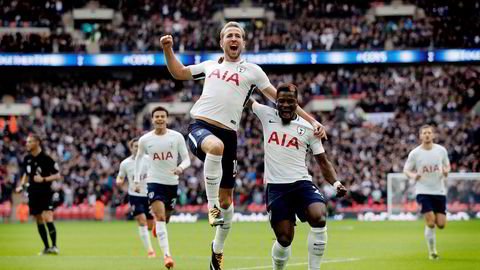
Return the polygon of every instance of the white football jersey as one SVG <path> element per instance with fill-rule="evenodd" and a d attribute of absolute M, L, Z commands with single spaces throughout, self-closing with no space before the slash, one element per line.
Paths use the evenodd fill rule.
<path fill-rule="evenodd" d="M 141 165 L 140 182 L 140 192 L 135 192 L 135 185 L 134 181 L 135 173 L 135 161 L 132 156 L 130 156 L 122 161 L 120 164 L 118 176 L 125 178 L 126 177 L 128 181 L 128 194 L 130 195 L 146 197 L 147 195 L 147 185 L 146 180 L 148 165 L 148 160 L 141 160 L 142 167 Z"/>
<path fill-rule="evenodd" d="M 433 144 L 432 149 L 428 150 L 424 149 L 421 145 L 412 150 L 409 154 L 403 170 L 415 171 L 422 176 L 417 182 L 415 188 L 416 194 L 446 195 L 445 178 L 443 174 L 443 167 L 449 167 L 450 165 L 447 150 L 442 146 L 437 144 Z"/>
<path fill-rule="evenodd" d="M 298 116 L 287 125 L 283 124 L 276 109 L 256 103 L 252 106 L 252 111 L 256 114 L 262 123 L 264 140 L 264 150 L 265 172 L 264 177 L 267 183 L 277 184 L 292 183 L 301 180 L 307 180 L 311 181 L 312 177 L 308 173 L 306 162 L 307 152 L 310 148 L 314 156 L 325 152 L 320 139 L 315 137 L 312 125 L 302 118 Z"/>
<path fill-rule="evenodd" d="M 177 166 L 182 166 L 183 170 L 190 165 L 190 160 L 184 138 L 182 134 L 176 131 L 169 129 L 168 128 L 166 134 L 160 135 L 156 135 L 153 130 L 145 134 L 139 139 L 137 155 L 146 155 L 149 162 L 149 166 L 146 181 L 148 183 L 157 183 L 167 185 L 178 185 L 178 176 L 172 172 Z M 179 156 L 182 161 L 181 165 L 178 165 Z"/>
<path fill-rule="evenodd" d="M 224 61 L 220 64 L 215 61 L 209 60 L 196 65 L 188 66 L 194 79 L 205 79 L 202 94 L 192 108 L 190 112 L 193 118 L 200 116 L 216 121 L 234 130 L 238 130 L 243 108 L 245 104 L 255 87 L 259 88 L 262 91 L 271 85 L 267 76 L 263 70 L 256 64 L 248 63 L 243 60 L 236 62 L 230 62 Z"/>

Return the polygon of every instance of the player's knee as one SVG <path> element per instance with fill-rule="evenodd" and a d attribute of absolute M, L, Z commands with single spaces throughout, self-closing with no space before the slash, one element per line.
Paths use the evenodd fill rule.
<path fill-rule="evenodd" d="M 216 138 L 214 139 L 212 139 L 208 140 L 204 146 L 204 151 L 207 153 L 215 155 L 219 155 L 219 156 L 223 155 L 224 147 L 224 145 L 222 141 Z"/>
<path fill-rule="evenodd" d="M 437 228 L 442 229 L 444 229 L 446 226 L 446 224 L 442 223 L 437 223 Z"/>
<path fill-rule="evenodd" d="M 41 214 L 39 215 L 35 215 L 35 217 L 37 224 L 42 224 L 44 223 L 44 219 L 42 215 Z"/>
<path fill-rule="evenodd" d="M 233 202 L 233 200 L 232 196 L 224 195 L 222 197 L 222 193 L 220 193 L 219 200 L 220 207 L 223 209 L 228 209 Z"/>
<path fill-rule="evenodd" d="M 156 220 L 158 221 L 162 221 L 163 222 L 167 221 L 167 219 L 165 215 L 163 214 L 159 214 L 161 213 L 154 215 L 156 216 Z"/>
<path fill-rule="evenodd" d="M 318 228 L 322 228 L 326 226 L 326 219 L 324 215 L 320 215 L 316 217 L 309 222 L 311 227 Z"/>
<path fill-rule="evenodd" d="M 277 237 L 277 241 L 281 246 L 286 247 L 290 246 L 293 240 L 293 235 L 285 234 L 283 234 Z"/>

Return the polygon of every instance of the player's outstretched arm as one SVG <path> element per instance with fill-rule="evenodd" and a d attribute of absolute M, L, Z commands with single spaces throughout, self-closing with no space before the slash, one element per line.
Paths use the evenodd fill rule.
<path fill-rule="evenodd" d="M 190 70 L 186 67 L 176 58 L 172 48 L 173 44 L 173 37 L 170 35 L 166 35 L 161 37 L 160 41 L 164 52 L 164 55 L 168 70 L 175 79 L 180 80 L 192 80 L 193 78 Z"/>
<path fill-rule="evenodd" d="M 301 117 L 310 123 L 313 127 L 315 136 L 326 139 L 328 139 L 326 131 L 326 128 L 313 117 L 311 116 L 306 112 L 299 106 L 297 104 L 297 108 L 296 113 Z M 273 102 L 276 102 L 277 90 L 271 85 L 261 91 L 268 98 Z"/>
<path fill-rule="evenodd" d="M 322 154 L 314 155 L 316 160 L 320 167 L 321 171 L 322 174 L 327 181 L 328 182 L 335 188 L 337 193 L 337 197 L 342 197 L 346 194 L 347 190 L 337 179 L 337 175 L 335 170 L 332 164 L 327 157 L 326 153 L 320 153 Z"/>

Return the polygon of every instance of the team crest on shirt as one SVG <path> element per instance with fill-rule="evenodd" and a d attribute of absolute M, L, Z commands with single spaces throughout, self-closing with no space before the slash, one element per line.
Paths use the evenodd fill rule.
<path fill-rule="evenodd" d="M 237 68 L 237 72 L 242 73 L 246 71 L 246 68 L 241 66 L 238 66 Z"/>
<path fill-rule="evenodd" d="M 301 135 L 305 134 L 306 130 L 304 127 L 299 127 L 301 126 L 297 127 L 297 132 L 300 136 Z"/>

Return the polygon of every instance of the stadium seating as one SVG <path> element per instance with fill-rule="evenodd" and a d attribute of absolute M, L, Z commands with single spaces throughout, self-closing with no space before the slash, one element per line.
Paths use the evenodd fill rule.
<path fill-rule="evenodd" d="M 251 51 L 265 51 L 278 50 L 287 51 L 310 50 L 363 49 L 452 48 L 474 48 L 480 46 L 480 36 L 475 30 L 480 28 L 480 20 L 477 15 L 480 8 L 473 1 L 460 6 L 453 3 L 447 4 L 443 2 L 416 0 L 411 2 L 423 11 L 412 16 L 374 17 L 369 10 L 382 2 L 356 1 L 303 1 L 299 2 L 259 0 L 252 3 L 274 12 L 274 18 L 264 19 L 255 19 L 245 22 L 247 33 L 247 49 Z M 218 51 L 218 35 L 222 22 L 214 19 L 214 13 L 229 5 L 212 1 L 138 1 L 99 1 L 95 4 L 88 3 L 89 8 L 110 8 L 117 14 L 114 19 L 105 21 L 81 22 L 66 24 L 71 15 L 73 8 L 82 8 L 88 1 L 76 1 L 72 4 L 65 1 L 24 1 L 15 7 L 6 8 L 0 14 L 3 20 L 3 26 L 7 29 L 11 28 L 13 33 L 0 33 L 0 52 L 95 52 L 132 52 L 161 51 L 159 37 L 168 33 L 175 37 L 175 49 L 182 51 Z M 48 34 L 38 34 L 26 32 L 16 33 L 16 27 L 44 27 L 50 30 Z M 228 1 L 231 6 L 240 1 Z M 453 16 L 453 14 L 463 14 L 466 16 Z M 63 3 L 58 6 L 55 2 Z M 33 13 L 29 9 L 37 11 Z"/>

